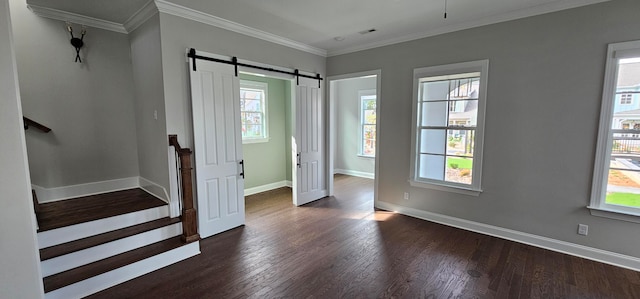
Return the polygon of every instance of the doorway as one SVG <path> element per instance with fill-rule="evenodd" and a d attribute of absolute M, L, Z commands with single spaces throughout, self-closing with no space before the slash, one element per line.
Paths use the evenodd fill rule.
<path fill-rule="evenodd" d="M 241 92 L 239 72 L 250 73 L 255 76 L 273 77 L 288 80 L 290 84 L 291 104 L 291 135 L 284 138 L 290 140 L 292 192 L 293 205 L 299 206 L 327 196 L 326 137 L 326 107 L 323 100 L 320 75 L 308 75 L 292 70 L 275 69 L 267 66 L 213 54 L 197 55 L 195 49 L 191 49 L 189 53 L 190 73 L 194 137 L 196 184 L 199 230 L 202 237 L 210 236 L 244 224 L 245 220 L 244 188 L 246 167 L 243 152 L 243 132 L 251 139 L 267 141 L 270 137 L 265 133 L 267 110 L 261 111 L 254 108 L 267 105 L 259 101 L 269 93 L 265 90 L 260 97 L 259 81 L 248 82 L 241 106 Z M 241 117 L 245 117 L 245 122 L 241 122 Z"/>
<path fill-rule="evenodd" d="M 333 174 L 342 174 L 366 178 L 374 180 L 374 201 L 377 200 L 378 181 L 377 176 L 379 172 L 378 167 L 379 148 L 378 135 L 380 123 L 378 119 L 381 96 L 380 98 L 381 70 L 368 71 L 329 77 L 328 82 L 329 106 L 329 171 L 331 175 L 329 179 L 329 193 L 333 196 Z"/>

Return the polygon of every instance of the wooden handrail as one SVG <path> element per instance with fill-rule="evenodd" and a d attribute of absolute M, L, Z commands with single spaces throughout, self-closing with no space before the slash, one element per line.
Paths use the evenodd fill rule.
<path fill-rule="evenodd" d="M 28 118 L 23 116 L 24 128 L 26 130 L 31 126 L 44 132 L 47 133 L 51 131 L 51 129 L 43 125 Z"/>
<path fill-rule="evenodd" d="M 183 227 L 183 232 L 182 241 L 188 243 L 196 241 L 200 239 L 197 229 L 197 215 L 194 206 L 192 188 L 192 178 L 191 174 L 192 170 L 191 163 L 191 150 L 187 148 L 182 148 L 178 142 L 177 135 L 169 135 L 169 145 L 174 147 L 179 159 L 181 181 L 182 199 L 183 202 L 182 207 L 182 214 L 181 218 Z"/>

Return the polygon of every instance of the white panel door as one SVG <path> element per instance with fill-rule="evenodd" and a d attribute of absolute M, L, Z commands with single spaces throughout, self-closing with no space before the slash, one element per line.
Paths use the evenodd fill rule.
<path fill-rule="evenodd" d="M 292 147 L 295 154 L 295 178 L 293 194 L 293 200 L 296 207 L 327 196 L 326 181 L 325 148 L 324 107 L 319 86 L 318 80 L 299 77 L 299 83 L 296 88 L 295 113 L 296 118 L 295 135 L 295 141 Z"/>
<path fill-rule="evenodd" d="M 233 66 L 201 60 L 197 60 L 197 71 L 190 70 L 194 135 L 195 171 L 196 176 L 198 223 L 200 236 L 204 238 L 233 228 L 244 224 L 245 220 L 243 167 L 240 113 L 239 82 Z"/>

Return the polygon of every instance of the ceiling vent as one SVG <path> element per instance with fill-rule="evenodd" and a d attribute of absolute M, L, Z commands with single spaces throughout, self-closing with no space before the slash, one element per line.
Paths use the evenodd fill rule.
<path fill-rule="evenodd" d="M 372 28 L 370 29 L 365 30 L 358 32 L 362 35 L 368 34 L 369 33 L 370 33 L 378 31 L 374 28 Z"/>

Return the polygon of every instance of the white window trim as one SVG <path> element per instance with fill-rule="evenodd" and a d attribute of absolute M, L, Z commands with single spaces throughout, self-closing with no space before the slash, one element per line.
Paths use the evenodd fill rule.
<path fill-rule="evenodd" d="M 482 192 L 481 183 L 485 116 L 486 108 L 486 98 L 488 82 L 488 74 L 489 60 L 474 61 L 414 69 L 413 84 L 412 133 L 411 156 L 410 154 L 411 163 L 409 181 L 411 186 L 438 190 L 477 196 Z M 417 143 L 418 125 L 418 102 L 419 82 L 420 78 L 429 77 L 453 75 L 473 72 L 480 72 L 480 84 L 478 98 L 478 110 L 473 161 L 473 176 L 471 185 L 436 180 L 422 179 L 417 179 L 418 147 Z"/>
<path fill-rule="evenodd" d="M 242 137 L 242 143 L 245 144 L 261 143 L 265 143 L 270 141 L 269 132 L 269 128 L 268 124 L 269 120 L 268 113 L 268 84 L 264 82 L 253 81 L 249 80 L 240 80 L 240 88 L 258 89 L 263 90 L 265 94 L 264 97 L 264 113 L 263 117 L 264 133 L 264 137 L 256 138 L 250 138 Z"/>
<path fill-rule="evenodd" d="M 375 155 L 367 155 L 363 153 L 364 150 L 363 145 L 363 121 L 364 116 L 363 114 L 362 97 L 367 96 L 376 96 L 376 112 L 377 110 L 377 94 L 375 89 L 368 90 L 358 90 L 358 106 L 360 118 L 359 117 L 358 134 L 358 152 L 357 156 L 365 158 L 375 158 Z M 376 116 L 376 124 L 377 122 L 377 114 Z"/>
<path fill-rule="evenodd" d="M 629 42 L 608 44 L 605 74 L 605 80 L 603 90 L 601 112 L 599 123 L 598 137 L 594 167 L 594 174 L 592 184 L 592 189 L 589 208 L 592 215 L 609 218 L 640 223 L 640 209 L 608 204 L 605 203 L 605 198 L 607 187 L 607 181 L 605 178 L 609 171 L 609 161 L 611 153 L 611 147 L 607 145 L 612 144 L 611 123 L 613 118 L 614 102 L 616 99 L 616 87 L 618 64 L 619 59 L 635 57 L 640 57 L 640 41 L 633 41 Z"/>

